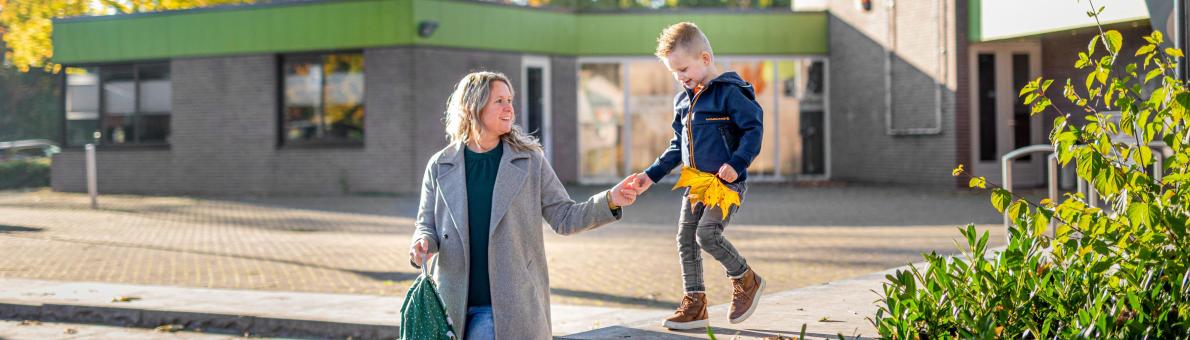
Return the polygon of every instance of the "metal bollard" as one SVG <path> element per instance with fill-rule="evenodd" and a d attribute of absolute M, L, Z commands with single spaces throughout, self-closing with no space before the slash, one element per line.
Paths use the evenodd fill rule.
<path fill-rule="evenodd" d="M 86 168 L 87 186 L 90 199 L 91 209 L 98 209 L 97 198 L 97 175 L 95 155 L 95 146 L 92 144 L 85 144 L 86 162 Z"/>

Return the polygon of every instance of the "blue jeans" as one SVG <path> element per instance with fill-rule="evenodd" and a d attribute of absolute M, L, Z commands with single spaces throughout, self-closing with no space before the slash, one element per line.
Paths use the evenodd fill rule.
<path fill-rule="evenodd" d="M 494 325 L 491 306 L 477 306 L 467 308 L 467 317 L 465 335 L 465 340 L 495 340 Z"/>

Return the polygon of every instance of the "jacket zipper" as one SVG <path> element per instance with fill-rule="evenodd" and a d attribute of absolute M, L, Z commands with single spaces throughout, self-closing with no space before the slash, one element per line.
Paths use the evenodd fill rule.
<path fill-rule="evenodd" d="M 719 129 L 720 136 L 723 143 L 728 154 L 728 158 L 730 159 L 730 156 L 732 151 L 729 145 L 728 141 L 726 137 L 726 132 L 722 126 L 720 126 Z"/>
<path fill-rule="evenodd" d="M 697 89 L 688 111 L 686 129 L 687 127 L 686 135 L 687 133 L 689 161 L 691 167 L 697 169 L 694 159 L 693 136 L 693 118 L 695 114 L 694 108 L 702 93 L 706 91 L 706 86 L 703 86 L 701 91 Z"/>

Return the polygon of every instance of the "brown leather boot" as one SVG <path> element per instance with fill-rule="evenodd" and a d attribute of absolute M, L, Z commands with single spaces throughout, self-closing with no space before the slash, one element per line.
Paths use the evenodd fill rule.
<path fill-rule="evenodd" d="M 682 330 L 704 328 L 709 325 L 707 309 L 707 300 L 704 292 L 692 292 L 685 295 L 680 305 L 673 315 L 663 321 L 663 326 L 672 330 Z"/>
<path fill-rule="evenodd" d="M 733 299 L 729 315 L 731 324 L 737 324 L 743 322 L 755 311 L 764 288 L 765 283 L 759 275 L 749 268 L 739 279 L 733 279 Z"/>

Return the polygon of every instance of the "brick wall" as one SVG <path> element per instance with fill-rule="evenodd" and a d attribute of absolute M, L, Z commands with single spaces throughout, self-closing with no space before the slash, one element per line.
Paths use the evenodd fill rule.
<path fill-rule="evenodd" d="M 885 46 L 890 44 L 888 11 L 878 0 L 870 11 L 862 11 L 852 2 L 830 2 L 830 87 L 831 171 L 834 179 L 869 182 L 884 182 L 939 186 L 953 186 L 949 172 L 955 161 L 955 53 L 947 53 L 942 101 L 942 133 L 929 135 L 891 135 L 886 131 L 885 78 Z M 957 11 L 954 1 L 948 1 L 944 12 L 936 1 L 907 2 L 898 1 L 894 20 L 896 33 L 892 63 L 893 128 L 934 128 L 935 100 L 934 79 L 940 75 L 937 51 L 941 48 L 954 52 L 956 45 L 955 15 Z M 939 30 L 938 13 L 946 17 L 946 30 Z"/>
<path fill-rule="evenodd" d="M 421 172 L 413 164 L 413 122 L 412 97 L 408 74 L 412 73 L 411 50 L 402 48 L 365 50 L 365 144 L 361 147 L 313 148 L 278 144 L 278 57 L 272 54 L 243 56 L 176 59 L 171 62 L 173 106 L 169 149 L 100 148 L 97 154 L 100 192 L 112 193 L 201 194 L 321 194 L 351 192 L 411 192 Z M 68 150 L 55 157 L 53 165 L 53 188 L 62 191 L 85 191 L 82 150 Z"/>

